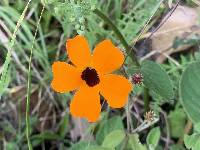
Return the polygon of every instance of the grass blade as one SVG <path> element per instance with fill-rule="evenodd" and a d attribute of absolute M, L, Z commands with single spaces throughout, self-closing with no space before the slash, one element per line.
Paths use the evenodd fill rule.
<path fill-rule="evenodd" d="M 26 13 L 29 5 L 31 1 L 32 0 L 29 0 L 18 21 L 12 36 L 11 39 L 11 43 L 10 41 L 9 47 L 6 58 L 5 62 L 4 62 L 2 74 L 0 80 L 0 97 L 1 99 L 1 96 L 4 90 L 1 90 L 1 89 L 5 89 L 5 86 L 8 85 L 6 78 L 7 80 L 8 78 L 8 71 L 9 65 L 11 61 L 11 55 L 12 49 L 14 45 L 18 29 L 20 28 L 21 24 L 24 19 Z"/>
<path fill-rule="evenodd" d="M 26 134 L 28 145 L 29 150 L 32 150 L 32 146 L 30 140 L 30 120 L 29 116 L 30 108 L 30 104 L 31 88 L 31 65 L 33 53 L 33 49 L 34 45 L 38 30 L 40 21 L 43 13 L 44 11 L 45 6 L 43 6 L 39 19 L 37 25 L 36 30 L 34 36 L 34 37 L 31 48 L 30 53 L 29 61 L 28 70 L 28 76 L 27 91 L 26 107 Z"/>

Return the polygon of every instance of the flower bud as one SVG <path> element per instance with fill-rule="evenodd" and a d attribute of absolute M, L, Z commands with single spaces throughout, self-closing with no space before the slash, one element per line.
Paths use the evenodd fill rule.
<path fill-rule="evenodd" d="M 132 81 L 133 83 L 138 85 L 142 85 L 143 81 L 143 75 L 140 73 L 135 73 L 132 77 Z"/>

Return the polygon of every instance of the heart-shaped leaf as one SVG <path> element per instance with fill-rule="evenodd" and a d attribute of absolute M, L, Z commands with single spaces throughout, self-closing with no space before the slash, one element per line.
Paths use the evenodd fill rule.
<path fill-rule="evenodd" d="M 141 71 L 144 77 L 144 84 L 148 89 L 152 90 L 157 94 L 161 96 L 165 99 L 169 100 L 169 99 L 173 98 L 174 93 L 173 91 L 173 87 L 170 79 L 168 75 L 164 69 L 158 64 L 154 62 L 148 60 L 144 60 L 146 61 L 143 61 L 141 67 Z"/>
<path fill-rule="evenodd" d="M 180 99 L 183 106 L 186 112 L 190 118 L 192 122 L 196 123 L 200 122 L 200 62 L 197 62 L 190 64 L 183 73 L 180 83 Z"/>
<path fill-rule="evenodd" d="M 122 142 L 125 137 L 125 135 L 124 131 L 120 130 L 117 130 L 113 131 L 105 137 L 105 138 L 102 144 L 103 147 L 111 148 L 115 148 L 116 147 Z"/>

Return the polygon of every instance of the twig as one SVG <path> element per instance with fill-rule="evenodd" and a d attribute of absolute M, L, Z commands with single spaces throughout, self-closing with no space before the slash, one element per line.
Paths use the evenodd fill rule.
<path fill-rule="evenodd" d="M 127 119 L 126 118 L 127 122 L 127 131 L 130 132 L 130 120 L 129 107 L 129 99 L 127 102 L 126 109 L 125 107 L 126 111 L 126 117 Z"/>
<path fill-rule="evenodd" d="M 63 44 L 64 34 L 62 34 L 60 38 L 60 40 L 58 46 L 58 52 L 57 50 L 55 60 L 58 60 L 61 50 L 61 48 Z"/>
<path fill-rule="evenodd" d="M 174 7 L 173 7 L 171 11 L 168 15 L 158 26 L 149 36 L 147 39 L 145 39 L 144 43 L 150 39 L 153 35 L 153 34 L 159 30 L 161 26 L 162 27 L 165 23 L 171 16 L 178 6 L 181 0 L 178 0 L 178 1 Z"/>
<path fill-rule="evenodd" d="M 132 133 L 137 133 L 142 131 L 148 128 L 158 122 L 159 120 L 160 119 L 156 118 L 151 122 L 145 120 L 140 126 L 139 126 L 135 129 L 134 129 Z"/>
<path fill-rule="evenodd" d="M 47 119 L 52 110 L 52 106 L 53 106 L 51 102 L 49 106 L 49 107 L 44 116 L 44 118 L 40 119 L 40 121 L 43 120 L 43 122 L 41 124 L 41 130 L 44 131 L 45 124 L 48 119 Z M 51 119 L 54 117 L 53 115 Z"/>
<path fill-rule="evenodd" d="M 136 104 L 133 104 L 133 107 L 135 111 L 135 113 L 131 111 L 131 112 L 135 117 L 137 119 L 137 123 L 135 124 L 139 125 L 137 124 L 142 122 L 142 119 L 141 119 L 139 111 Z"/>
<path fill-rule="evenodd" d="M 193 124 L 189 119 L 185 127 L 183 136 L 179 138 L 178 143 L 179 145 L 183 145 L 184 134 L 188 134 L 192 128 L 193 126 Z"/>
<path fill-rule="evenodd" d="M 170 130 L 167 118 L 167 114 L 162 110 L 160 111 L 163 115 L 165 120 L 166 128 L 166 135 L 167 133 L 166 137 L 165 146 L 164 150 L 168 150 L 170 141 Z"/>
<path fill-rule="evenodd" d="M 180 30 L 184 30 L 191 27 L 191 25 L 183 25 L 180 27 L 181 26 L 170 28 L 171 29 L 167 29 L 163 31 L 161 31 L 161 30 L 155 33 L 154 32 L 154 36 L 156 36 L 163 35 L 168 33 L 169 34 L 171 32 L 178 32 Z M 140 37 L 138 40 L 141 40 L 149 37 L 152 33 L 153 32 L 149 32 L 145 34 L 144 34 L 141 36 Z"/>
<path fill-rule="evenodd" d="M 173 51 L 173 50 L 172 46 L 171 46 L 167 48 L 162 50 L 154 50 L 149 53 L 141 58 L 141 62 L 142 61 L 149 58 L 150 57 L 157 53 L 164 53 L 166 51 L 171 51 L 169 52 Z"/>
<path fill-rule="evenodd" d="M 137 44 L 136 43 L 140 38 L 144 32 L 146 30 L 147 26 L 153 17 L 156 12 L 157 12 L 157 9 L 154 13 L 154 14 L 152 14 L 148 21 L 146 23 L 142 30 L 136 39 L 135 41 L 134 39 L 134 44 L 133 45 Z M 160 7 L 160 6 L 164 0 L 162 0 L 160 1 L 158 6 Z"/>

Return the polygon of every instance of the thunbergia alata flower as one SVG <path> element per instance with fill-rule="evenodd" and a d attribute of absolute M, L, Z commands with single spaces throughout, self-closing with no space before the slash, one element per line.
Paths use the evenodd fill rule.
<path fill-rule="evenodd" d="M 56 91 L 62 93 L 77 90 L 71 102 L 70 107 L 70 111 L 73 116 L 86 118 L 90 122 L 94 122 L 98 120 L 101 110 L 100 98 L 100 94 L 106 99 L 110 107 L 115 108 L 119 108 L 123 107 L 127 103 L 128 95 L 132 89 L 132 85 L 125 77 L 111 73 L 115 70 L 120 68 L 124 61 L 124 56 L 120 49 L 114 46 L 110 40 L 105 40 L 99 43 L 95 48 L 92 55 L 91 53 L 88 42 L 83 36 L 75 36 L 75 38 L 67 40 L 66 47 L 69 58 L 73 65 L 69 64 L 65 62 L 58 61 L 53 63 L 52 67 L 53 75 L 53 80 L 51 84 L 52 88 Z"/>

